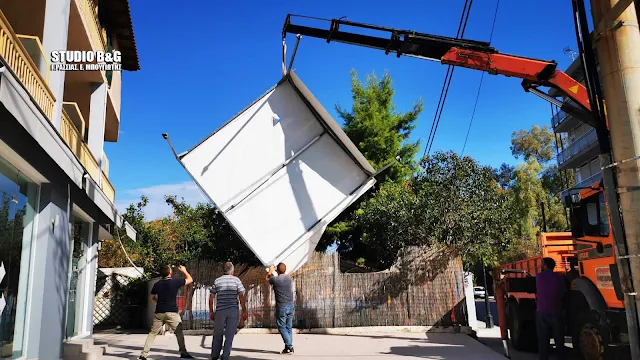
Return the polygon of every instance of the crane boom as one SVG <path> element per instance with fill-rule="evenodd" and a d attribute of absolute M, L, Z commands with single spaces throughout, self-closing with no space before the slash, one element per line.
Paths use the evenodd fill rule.
<path fill-rule="evenodd" d="M 398 58 L 402 55 L 441 62 L 443 64 L 485 71 L 489 74 L 520 78 L 525 91 L 530 92 L 558 106 L 565 112 L 574 116 L 579 120 L 592 126 L 596 126 L 589 101 L 589 96 L 586 87 L 562 71 L 556 69 L 557 65 L 556 61 L 548 61 L 500 53 L 487 42 L 453 38 L 354 22 L 340 19 L 320 19 L 331 23 L 329 29 L 325 29 L 293 24 L 290 19 L 301 16 L 288 14 L 283 27 L 283 38 L 289 33 L 324 39 L 328 42 L 334 41 L 382 50 L 387 54 L 394 52 Z M 340 30 L 341 25 L 363 29 L 380 31 L 390 33 L 388 38 L 356 33 Z M 539 86 L 554 88 L 573 101 L 571 102 L 561 102 L 538 89 Z"/>

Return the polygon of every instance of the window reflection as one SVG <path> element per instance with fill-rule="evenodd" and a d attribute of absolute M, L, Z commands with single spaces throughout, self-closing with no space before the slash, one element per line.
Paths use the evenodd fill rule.
<path fill-rule="evenodd" d="M 4 160 L 0 158 L 0 307 L 0 358 L 14 358 L 22 356 L 22 352 L 24 321 L 26 310 L 26 294 L 33 229 L 33 220 L 35 216 L 35 202 L 37 198 L 38 187 Z"/>

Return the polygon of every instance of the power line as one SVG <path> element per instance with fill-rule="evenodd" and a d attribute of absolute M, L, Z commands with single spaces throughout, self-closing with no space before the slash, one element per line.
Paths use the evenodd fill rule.
<path fill-rule="evenodd" d="M 464 154 L 469 136 L 472 124 L 476 110 L 482 86 L 483 76 L 484 76 L 484 72 L 482 72 L 478 89 L 471 117 L 467 131 L 463 147 L 461 153 L 460 157 Z"/>
<path fill-rule="evenodd" d="M 479 98 L 482 87 L 483 77 L 485 72 L 482 72 L 476 97 L 471 117 L 466 135 L 463 147 L 461 152 L 461 156 L 464 154 L 469 136 L 471 128 L 475 114 Z M 489 42 L 491 42 L 495 27 L 500 0 L 497 0 L 496 5 L 495 11 L 489 39 Z"/>
<path fill-rule="evenodd" d="M 423 157 L 429 154 L 434 141 L 448 93 L 454 69 L 456 69 L 450 65 L 448 67 L 440 97 L 430 132 L 424 152 Z M 456 38 L 462 38 L 465 32 L 473 0 L 466 0 L 463 9 L 457 33 Z"/>
<path fill-rule="evenodd" d="M 423 153 L 423 157 L 430 152 L 441 117 L 448 92 L 453 73 L 455 68 L 449 64 L 445 77 L 438 104 L 427 143 L 425 147 L 425 152 Z M 458 29 L 457 31 L 456 38 L 462 37 L 466 28 L 466 23 L 468 19 L 471 6 L 473 0 L 466 0 L 463 9 Z"/>

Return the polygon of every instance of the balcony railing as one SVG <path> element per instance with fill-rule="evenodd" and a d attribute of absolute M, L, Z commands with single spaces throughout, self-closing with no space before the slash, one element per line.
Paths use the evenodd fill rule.
<path fill-rule="evenodd" d="M 572 193 L 576 193 L 577 192 L 582 188 L 588 187 L 601 180 L 602 178 L 602 173 L 600 172 L 598 173 L 593 175 L 588 178 L 581 181 L 577 183 L 573 186 L 563 191 L 562 190 L 561 196 L 563 197 Z"/>
<path fill-rule="evenodd" d="M 23 46 L 27 51 L 30 57 L 38 69 L 40 73 L 44 78 L 47 85 L 49 81 L 50 68 L 50 64 L 48 58 L 45 54 L 42 43 L 38 37 L 34 36 L 22 35 L 19 34 L 17 35 Z"/>
<path fill-rule="evenodd" d="M 96 183 L 100 182 L 101 171 L 99 167 L 98 161 L 94 157 L 86 143 L 82 142 L 81 145 L 81 150 L 79 159 L 90 175 Z"/>
<path fill-rule="evenodd" d="M 92 41 L 99 50 L 106 51 L 106 31 L 101 25 L 98 16 L 98 9 L 97 0 L 78 0 L 81 7 L 83 15 L 89 27 L 89 31 L 91 35 Z"/>
<path fill-rule="evenodd" d="M 82 138 L 79 132 L 76 127 L 73 123 L 70 117 L 63 107 L 62 114 L 62 118 L 60 130 L 60 134 L 74 154 L 79 158 L 80 158 L 82 143 Z"/>
<path fill-rule="evenodd" d="M 80 134 L 80 139 L 85 139 L 86 123 L 77 103 L 75 102 L 63 102 L 63 108 L 66 112 L 73 124 Z"/>
<path fill-rule="evenodd" d="M 597 135 L 594 127 L 579 138 L 571 143 L 568 147 L 558 154 L 558 165 L 562 165 L 562 164 L 580 154 L 583 150 L 588 148 L 594 144 L 597 140 Z"/>
<path fill-rule="evenodd" d="M 99 183 L 100 179 L 100 171 L 98 163 L 95 159 L 88 147 L 82 140 L 80 134 L 67 113 L 63 107 L 62 116 L 61 135 L 76 156 L 96 183 Z"/>
<path fill-rule="evenodd" d="M 106 154 L 103 153 L 102 160 L 102 170 L 104 174 L 108 177 L 109 173 L 109 161 L 106 155 Z"/>
<path fill-rule="evenodd" d="M 11 69 L 15 73 L 36 103 L 41 109 L 49 120 L 52 118 L 55 99 L 45 80 L 40 73 L 39 69 L 34 63 L 16 34 L 13 30 L 3 13 L 0 10 L 0 55 Z"/>
<path fill-rule="evenodd" d="M 85 142 L 83 142 L 80 133 L 72 121 L 65 109 L 63 108 L 62 112 L 61 135 L 72 151 L 80 161 L 94 181 L 100 184 L 103 191 L 109 200 L 113 203 L 115 199 L 115 190 L 105 173 L 101 171 L 98 163 Z"/>
<path fill-rule="evenodd" d="M 561 110 L 552 116 L 552 127 L 555 128 L 563 122 L 569 115 L 563 111 Z"/>
<path fill-rule="evenodd" d="M 102 176 L 102 189 L 104 193 L 111 202 L 114 203 L 115 197 L 115 189 L 106 175 L 103 171 Z"/>
<path fill-rule="evenodd" d="M 574 187 L 587 187 L 592 185 L 596 182 L 602 179 L 602 174 L 603 173 L 599 172 L 577 183 Z"/>

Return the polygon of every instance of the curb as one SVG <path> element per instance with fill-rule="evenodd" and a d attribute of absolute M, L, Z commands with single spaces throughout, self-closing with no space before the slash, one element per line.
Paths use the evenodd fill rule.
<path fill-rule="evenodd" d="M 416 333 L 459 333 L 473 336 L 476 332 L 467 326 L 450 326 L 446 327 L 432 326 L 380 326 L 376 327 L 353 327 L 331 328 L 299 329 L 293 329 L 293 333 L 298 334 L 314 334 L 337 335 L 381 334 Z M 264 328 L 243 328 L 237 330 L 235 334 L 279 334 L 278 329 Z M 204 329 L 202 330 L 184 330 L 184 335 L 212 335 L 212 329 Z"/>

